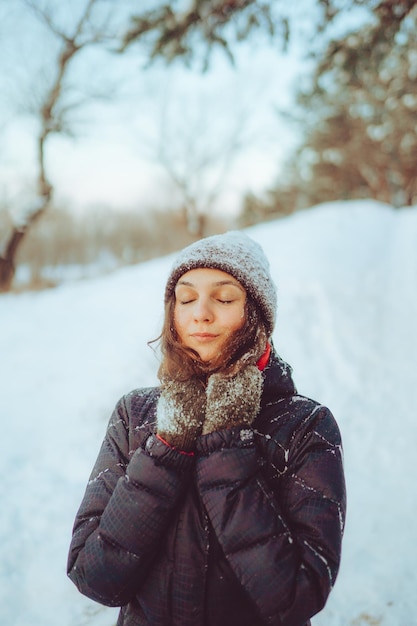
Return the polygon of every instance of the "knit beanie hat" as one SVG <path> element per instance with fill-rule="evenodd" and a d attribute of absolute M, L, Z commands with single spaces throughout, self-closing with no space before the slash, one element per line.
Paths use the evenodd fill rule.
<path fill-rule="evenodd" d="M 165 303 L 170 298 L 174 291 L 177 282 L 184 273 L 197 268 L 207 268 L 218 269 L 228 273 L 238 280 L 259 307 L 262 312 L 266 322 L 268 335 L 272 334 L 275 322 L 277 303 L 276 288 L 270 274 L 268 259 L 265 255 L 261 246 L 241 231 L 230 231 L 223 234 L 211 236 L 197 241 L 182 250 L 173 264 L 167 283 L 165 293 Z"/>

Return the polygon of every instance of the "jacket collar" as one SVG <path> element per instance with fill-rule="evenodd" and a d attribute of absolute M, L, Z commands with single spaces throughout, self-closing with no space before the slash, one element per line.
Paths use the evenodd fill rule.
<path fill-rule="evenodd" d="M 269 360 L 264 370 L 264 384 L 262 398 L 262 405 L 264 406 L 272 401 L 275 401 L 285 397 L 291 396 L 297 393 L 295 385 L 292 378 L 292 368 L 278 354 L 272 345 L 272 348 Z"/>

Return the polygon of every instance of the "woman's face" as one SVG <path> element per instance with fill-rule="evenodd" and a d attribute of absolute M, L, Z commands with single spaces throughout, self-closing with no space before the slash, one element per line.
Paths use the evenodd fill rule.
<path fill-rule="evenodd" d="M 245 321 L 245 312 L 246 292 L 239 282 L 231 275 L 220 270 L 207 268 L 197 268 L 189 271 L 182 275 L 178 281 L 175 290 L 174 322 L 176 331 L 183 345 L 196 351 L 204 363 L 218 357 L 231 334 L 242 327 Z"/>

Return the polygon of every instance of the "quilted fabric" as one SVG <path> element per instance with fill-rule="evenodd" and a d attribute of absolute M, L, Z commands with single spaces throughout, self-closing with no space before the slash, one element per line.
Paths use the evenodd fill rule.
<path fill-rule="evenodd" d="M 76 518 L 68 563 L 68 573 L 81 592 L 103 604 L 121 607 L 118 626 L 304 626 L 324 606 L 338 573 L 345 513 L 345 489 L 340 432 L 329 409 L 296 393 L 291 377 L 291 370 L 274 352 L 263 374 L 265 380 L 260 414 L 251 428 L 232 428 L 200 436 L 195 456 L 183 455 L 154 437 L 155 413 L 159 392 L 157 388 L 137 390 L 120 399 L 111 418 L 104 441 Z"/>

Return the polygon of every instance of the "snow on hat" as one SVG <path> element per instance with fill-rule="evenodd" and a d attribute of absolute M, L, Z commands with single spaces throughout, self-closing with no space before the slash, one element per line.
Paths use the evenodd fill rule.
<path fill-rule="evenodd" d="M 239 231 L 230 231 L 223 234 L 215 235 L 196 241 L 182 250 L 174 262 L 165 290 L 165 303 L 170 298 L 174 291 L 178 280 L 185 272 L 198 268 L 210 268 L 222 270 L 236 278 L 255 301 L 263 313 L 267 326 L 267 331 L 271 335 L 274 328 L 277 304 L 276 288 L 270 274 L 269 263 L 261 246 L 245 234 Z"/>

